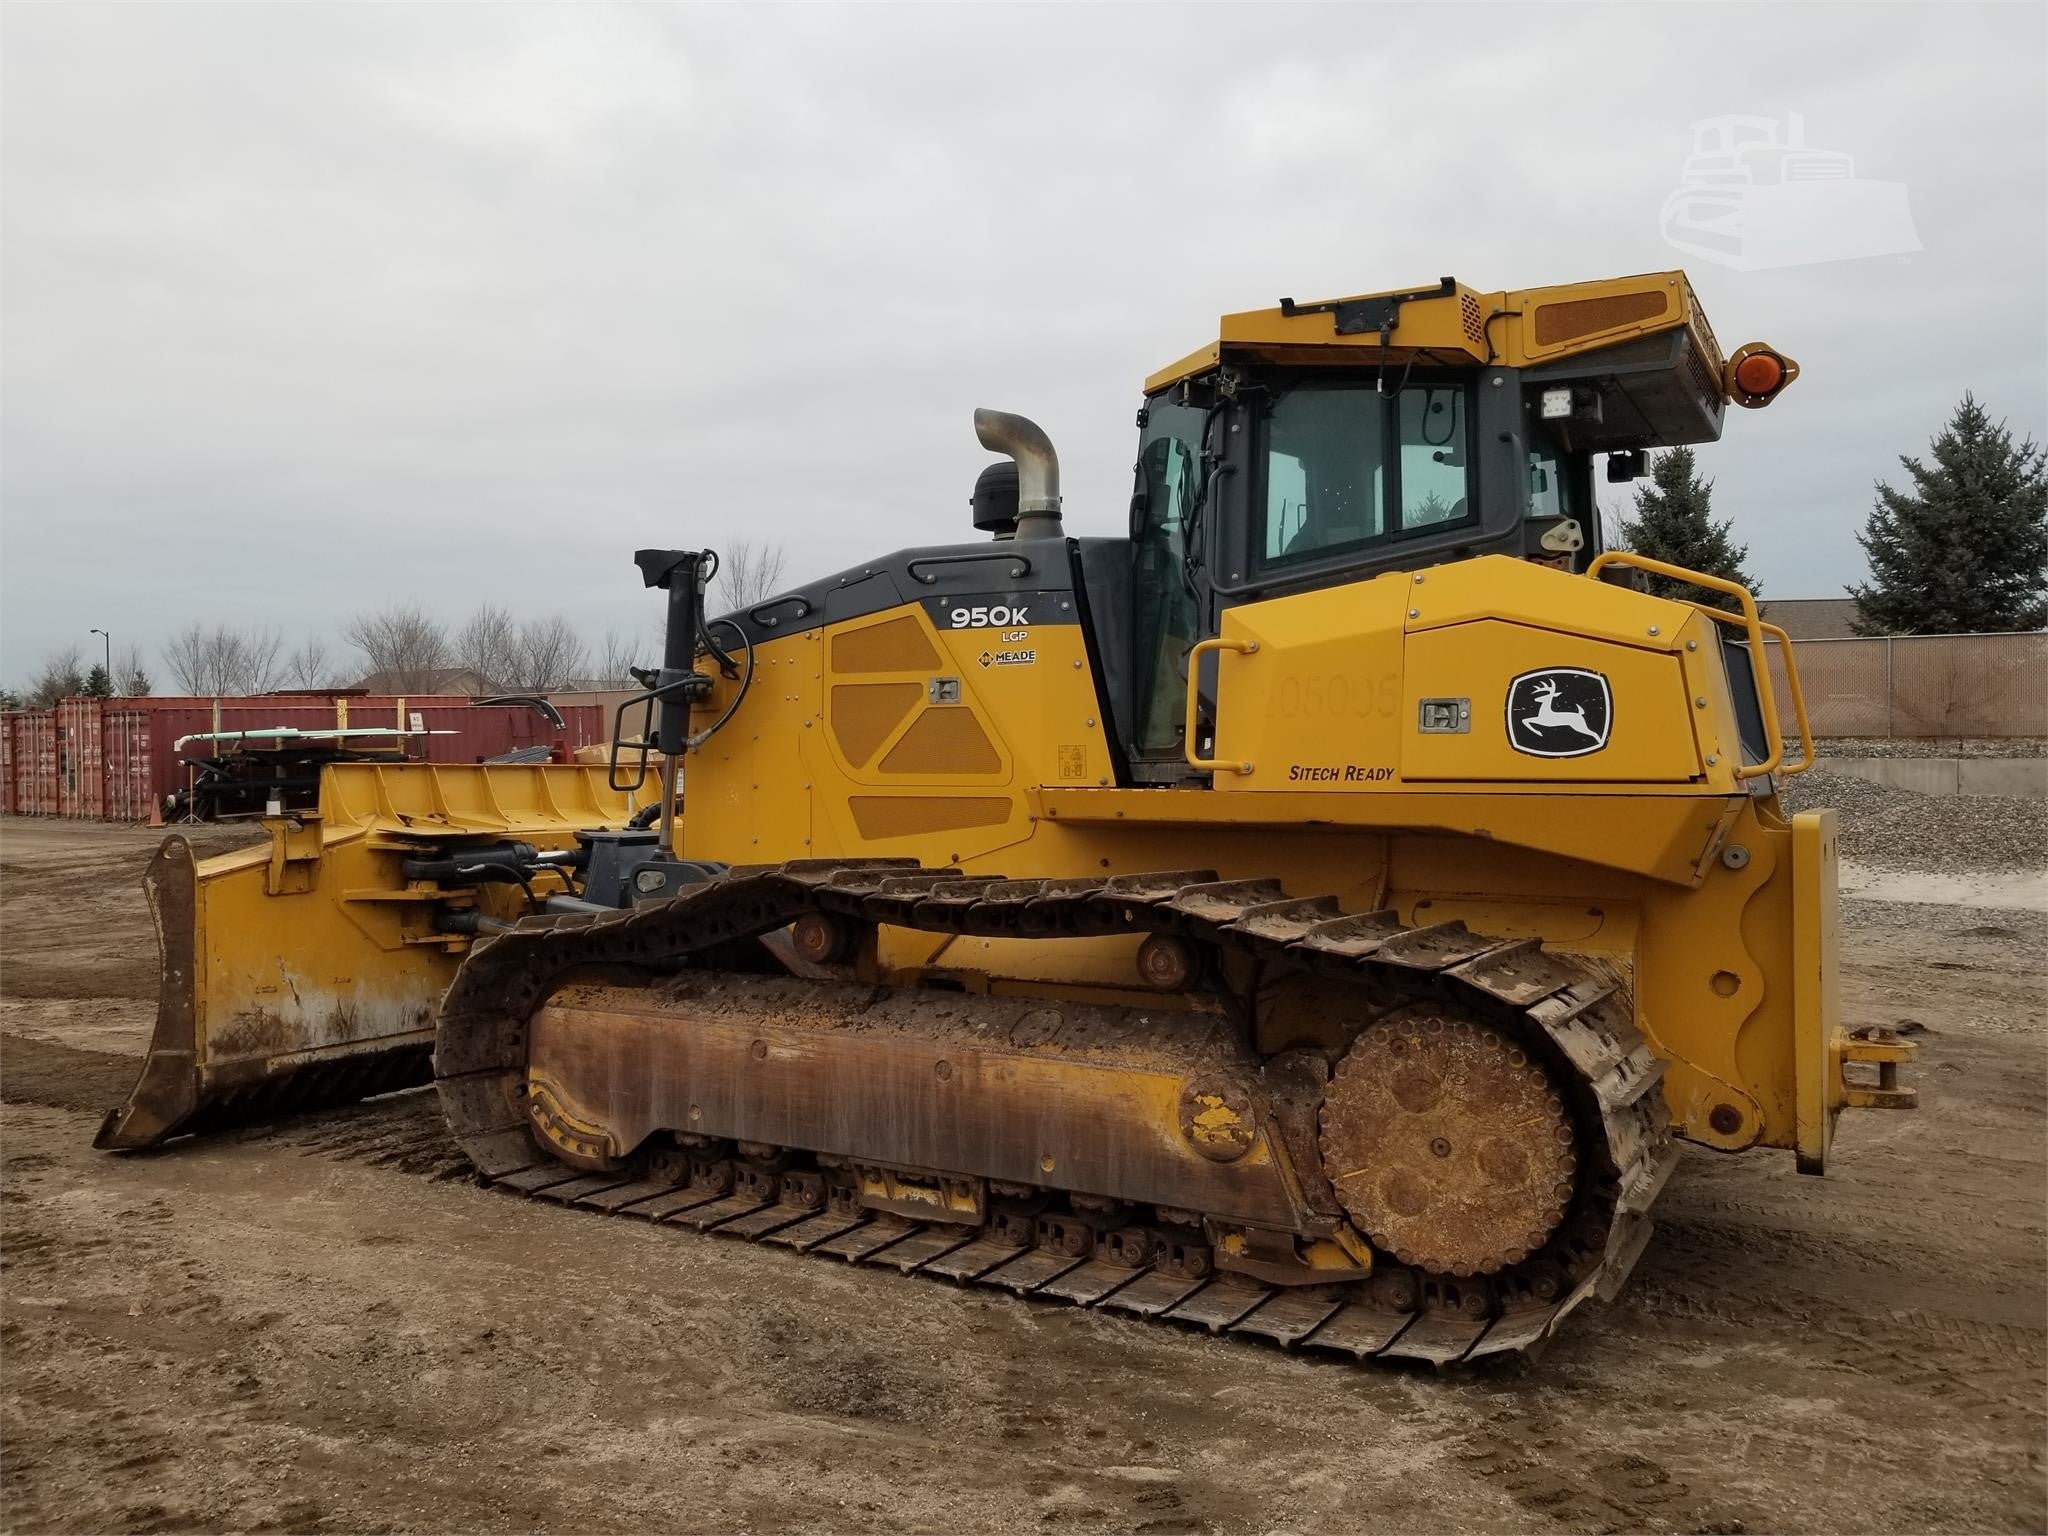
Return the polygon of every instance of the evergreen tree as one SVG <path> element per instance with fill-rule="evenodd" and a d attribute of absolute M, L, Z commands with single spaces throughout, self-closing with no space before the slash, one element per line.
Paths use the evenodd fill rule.
<path fill-rule="evenodd" d="M 0 689 L 0 711 L 17 711 L 26 707 L 26 702 L 21 695 L 11 689 Z"/>
<path fill-rule="evenodd" d="M 125 697 L 149 697 L 153 692 L 153 684 L 145 672 L 137 669 L 127 678 L 125 686 L 122 691 Z"/>
<path fill-rule="evenodd" d="M 1899 459 L 1914 484 L 1910 493 L 1877 482 L 1877 503 L 1858 538 L 1868 558 L 1872 580 L 1848 588 L 1859 607 L 1858 629 L 1865 634 L 1963 633 L 2039 630 L 2048 618 L 2048 455 L 2029 438 L 2016 446 L 2003 422 L 1996 425 L 1968 393 L 1931 446 L 1932 466 L 1907 455 Z"/>
<path fill-rule="evenodd" d="M 1699 478 L 1694 452 L 1688 447 L 1675 447 L 1653 458 L 1649 484 L 1635 488 L 1634 518 L 1623 516 L 1619 522 L 1620 545 L 1649 558 L 1740 583 L 1753 593 L 1758 589 L 1742 567 L 1748 550 L 1730 539 L 1731 521 L 1714 521 L 1711 506 L 1712 482 Z M 1727 595 L 1653 574 L 1647 577 L 1649 589 L 1658 596 L 1722 607 L 1730 605 Z"/>
<path fill-rule="evenodd" d="M 79 693 L 84 697 L 105 698 L 112 697 L 114 693 L 112 680 L 103 664 L 95 663 L 91 668 Z"/>

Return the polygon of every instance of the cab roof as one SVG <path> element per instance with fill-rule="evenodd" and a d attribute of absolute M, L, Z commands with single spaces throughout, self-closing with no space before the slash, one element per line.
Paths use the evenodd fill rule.
<path fill-rule="evenodd" d="M 1676 270 L 1522 290 L 1481 291 L 1445 276 L 1434 287 L 1386 291 L 1307 303 L 1284 300 L 1277 307 L 1222 315 L 1215 340 L 1147 378 L 1147 395 L 1233 360 L 1308 366 L 1405 366 L 1410 362 L 1467 368 L 1491 365 L 1532 368 L 1667 332 L 1685 330 L 1718 395 L 1723 357 L 1686 274 Z"/>

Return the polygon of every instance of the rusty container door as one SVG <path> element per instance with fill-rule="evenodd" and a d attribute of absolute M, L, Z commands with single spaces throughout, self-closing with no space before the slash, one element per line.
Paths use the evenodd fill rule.
<path fill-rule="evenodd" d="M 17 773 L 17 765 L 20 760 L 17 743 L 21 732 L 22 713 L 17 711 L 0 715 L 0 812 L 10 815 L 21 814 L 22 798 Z"/>
<path fill-rule="evenodd" d="M 104 765 L 101 733 L 102 701 L 96 698 L 76 697 L 60 701 L 56 707 L 60 772 L 58 814 L 69 819 L 101 819 L 105 798 Z"/>
<path fill-rule="evenodd" d="M 28 799 L 28 815 L 53 816 L 58 813 L 58 791 L 59 769 L 55 710 L 45 709 L 30 716 L 30 789 Z"/>
<path fill-rule="evenodd" d="M 148 746 L 151 712 L 133 707 L 130 701 L 125 700 L 102 711 L 102 748 L 106 786 L 103 816 L 109 821 L 134 822 L 147 820 L 155 803 Z"/>

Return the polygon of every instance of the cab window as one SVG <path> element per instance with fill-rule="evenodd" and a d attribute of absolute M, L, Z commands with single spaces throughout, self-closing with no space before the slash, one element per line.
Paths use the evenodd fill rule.
<path fill-rule="evenodd" d="M 1303 383 L 1280 394 L 1271 404 L 1264 426 L 1261 556 L 1266 565 L 1289 564 L 1347 551 L 1398 535 L 1471 520 L 1467 407 L 1461 387 L 1416 385 L 1385 394 L 1374 384 Z"/>

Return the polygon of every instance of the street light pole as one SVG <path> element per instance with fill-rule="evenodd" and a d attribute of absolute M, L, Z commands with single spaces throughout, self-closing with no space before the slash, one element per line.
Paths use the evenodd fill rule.
<path fill-rule="evenodd" d="M 117 695 L 120 691 L 114 680 L 111 664 L 111 633 L 98 627 L 92 627 L 89 632 L 102 635 L 105 651 L 104 669 L 110 692 Z"/>

